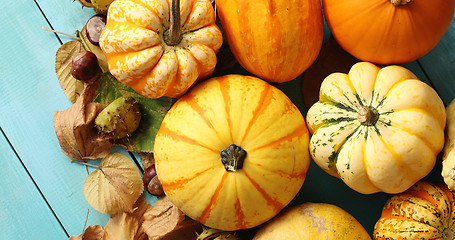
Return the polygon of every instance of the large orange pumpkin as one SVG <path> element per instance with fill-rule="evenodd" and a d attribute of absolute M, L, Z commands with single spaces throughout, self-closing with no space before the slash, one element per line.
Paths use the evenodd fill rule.
<path fill-rule="evenodd" d="M 321 48 L 323 37 L 323 18 L 320 0 L 276 0 L 272 1 L 258 0 L 216 0 L 217 12 L 231 50 L 241 66 L 251 73 L 265 80 L 273 82 L 283 82 L 292 80 L 301 74 L 314 62 Z"/>
<path fill-rule="evenodd" d="M 413 61 L 423 56 L 436 46 L 449 27 L 454 13 L 455 0 L 323 0 L 324 13 L 327 24 L 338 43 L 349 53 L 361 60 L 381 64 L 399 64 Z"/>
<path fill-rule="evenodd" d="M 303 184 L 310 161 L 309 148 L 309 134 L 303 117 L 298 109 L 283 92 L 258 78 L 236 75 L 228 75 L 210 79 L 199 84 L 176 102 L 165 117 L 155 139 L 154 153 L 158 177 L 168 198 L 188 216 L 210 227 L 223 230 L 234 230 L 254 227 L 270 219 L 292 200 Z"/>

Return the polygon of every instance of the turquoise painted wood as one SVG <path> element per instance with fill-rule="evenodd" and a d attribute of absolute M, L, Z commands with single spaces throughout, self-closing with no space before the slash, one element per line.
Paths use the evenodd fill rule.
<path fill-rule="evenodd" d="M 0 133 L 0 230 L 0 239 L 47 239 L 49 235 L 63 240 L 67 235 L 53 214 L 51 210 L 41 195 L 39 191 L 17 157 L 4 136 Z"/>
<path fill-rule="evenodd" d="M 71 105 L 63 93 L 57 80 L 54 68 L 55 54 L 60 44 L 54 34 L 42 30 L 42 26 L 49 27 L 43 15 L 34 1 L 9 1 L 5 3 L 6 9 L 0 10 L 0 18 L 3 25 L 0 29 L 0 35 L 9 37 L 2 37 L 0 67 L 1 71 L 0 94 L 0 125 L 7 137 L 14 147 L 22 161 L 67 232 L 71 235 L 81 234 L 86 217 L 87 209 L 90 209 L 82 193 L 82 187 L 87 174 L 84 167 L 78 164 L 70 163 L 70 159 L 62 154 L 53 127 L 53 115 L 54 111 L 66 109 Z M 54 7 L 60 6 L 60 15 L 71 15 L 71 9 L 81 8 L 70 1 L 55 2 Z M 104 214 L 90 214 L 87 224 L 105 224 L 109 216 Z M 23 211 L 23 217 L 33 218 L 38 222 L 42 216 L 33 215 L 29 212 Z M 52 236 L 46 239 L 59 239 Z M 96 213 L 95 209 L 91 209 L 91 213 Z M 22 216 L 20 214 L 16 216 L 20 220 Z M 28 239 L 36 239 L 32 235 Z"/>
<path fill-rule="evenodd" d="M 82 28 L 89 17 L 96 13 L 91 9 L 83 8 L 77 1 L 67 0 L 6 0 L 0 13 L 2 43 L 0 49 L 0 128 L 4 134 L 0 135 L 0 230 L 0 239 L 66 239 L 70 236 L 81 233 L 86 217 L 87 209 L 91 209 L 87 225 L 99 224 L 104 226 L 110 216 L 98 212 L 88 205 L 82 193 L 82 187 L 87 174 L 85 167 L 75 163 L 61 153 L 53 126 L 53 112 L 68 108 L 71 104 L 64 95 L 57 80 L 54 68 L 55 53 L 62 43 L 73 39 L 43 31 L 42 26 L 71 34 Z M 352 214 L 367 230 L 371 235 L 375 223 L 380 216 L 383 205 L 389 196 L 383 193 L 368 195 L 360 194 L 346 187 L 342 181 L 327 174 L 312 162 L 304 186 L 291 205 L 303 202 L 323 202 L 335 204 Z M 455 22 L 453 21 L 448 32 L 434 50 L 417 61 L 404 65 L 411 70 L 422 80 L 434 87 L 447 105 L 455 96 Z M 276 85 L 285 92 L 305 115 L 306 111 L 300 90 L 302 75 L 293 81 Z M 439 164 L 425 179 L 432 181 L 442 181 Z M 249 74 L 238 65 L 231 73 Z M 112 150 L 130 156 L 127 152 L 119 147 Z M 152 203 L 157 199 L 147 194 L 147 199 Z M 331 34 L 326 27 L 324 40 Z M 134 158 L 139 159 L 138 154 L 131 154 Z"/>

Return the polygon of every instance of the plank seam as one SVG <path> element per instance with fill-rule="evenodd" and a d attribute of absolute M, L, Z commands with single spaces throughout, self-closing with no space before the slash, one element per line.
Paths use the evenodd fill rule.
<path fill-rule="evenodd" d="M 44 195 L 44 194 L 38 186 L 38 185 L 33 178 L 31 174 L 26 167 L 24 163 L 17 152 L 8 138 L 6 134 L 0 126 L 0 131 L 5 138 L 8 144 L 11 148 L 14 153 L 19 160 L 21 164 L 32 181 L 32 182 L 45 202 L 52 213 L 63 230 L 67 236 L 68 238 L 69 236 L 69 234 L 58 217 L 55 212 L 52 208 L 50 204 Z"/>
<path fill-rule="evenodd" d="M 34 0 L 35 3 L 41 13 L 45 19 L 45 20 L 49 26 L 51 28 L 49 29 L 55 30 L 50 22 L 43 11 L 39 5 L 36 0 Z M 57 39 L 61 45 L 63 44 L 62 40 L 60 38 L 57 33 L 54 32 L 54 34 L 57 38 Z"/>
<path fill-rule="evenodd" d="M 441 96 L 437 90 L 436 86 L 434 85 L 432 80 L 431 79 L 429 75 L 425 70 L 423 66 L 420 62 L 419 59 L 415 61 L 417 62 L 417 63 L 420 68 L 427 79 L 430 85 L 436 92 L 440 98 L 444 103 L 446 106 L 446 104 Z"/>

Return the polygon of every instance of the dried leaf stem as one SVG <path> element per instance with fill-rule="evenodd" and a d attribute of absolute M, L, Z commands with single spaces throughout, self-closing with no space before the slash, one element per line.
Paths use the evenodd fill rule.
<path fill-rule="evenodd" d="M 78 160 L 74 160 L 74 159 L 69 162 L 75 162 L 83 165 L 92 167 L 96 168 L 101 169 L 101 167 L 97 165 L 87 163 L 83 161 Z"/>
<path fill-rule="evenodd" d="M 59 34 L 67 36 L 73 38 L 77 40 L 79 40 L 81 39 L 77 37 L 69 34 L 57 31 L 50 29 L 48 29 L 43 26 L 42 25 L 42 29 L 46 31 L 48 31 Z"/>

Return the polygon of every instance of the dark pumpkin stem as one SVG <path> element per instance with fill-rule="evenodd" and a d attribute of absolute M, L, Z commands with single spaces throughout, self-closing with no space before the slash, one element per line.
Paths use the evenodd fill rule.
<path fill-rule="evenodd" d="M 166 44 L 170 46 L 174 46 L 180 43 L 181 39 L 182 39 L 180 21 L 180 0 L 172 0 L 171 2 L 170 17 L 170 27 L 168 31 L 164 34 L 164 39 Z"/>
<path fill-rule="evenodd" d="M 393 5 L 396 6 L 400 6 L 405 5 L 413 0 L 390 0 Z"/>
<path fill-rule="evenodd" d="M 375 125 L 379 117 L 379 114 L 377 110 L 372 107 L 370 107 L 362 106 L 359 112 L 358 113 L 358 119 L 359 121 L 362 125 L 371 126 Z"/>
<path fill-rule="evenodd" d="M 231 172 L 235 172 L 240 169 L 242 169 L 244 161 L 246 157 L 247 153 L 244 149 L 237 145 L 233 144 L 232 144 L 220 153 L 221 158 L 221 162 L 222 162 L 226 170 L 227 171 Z"/>

